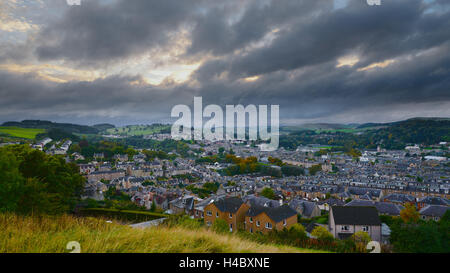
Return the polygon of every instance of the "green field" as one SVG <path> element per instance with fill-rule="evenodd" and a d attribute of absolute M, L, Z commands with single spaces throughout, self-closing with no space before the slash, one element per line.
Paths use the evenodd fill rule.
<path fill-rule="evenodd" d="M 129 125 L 129 126 L 113 128 L 106 130 L 106 134 L 122 135 L 127 136 L 138 136 L 156 134 L 161 132 L 170 128 L 170 125 Z"/>
<path fill-rule="evenodd" d="M 45 133 L 46 129 L 32 129 L 28 128 L 10 127 L 0 127 L 0 133 L 7 134 L 13 137 L 29 139 L 35 139 L 36 135 L 43 133 Z"/>

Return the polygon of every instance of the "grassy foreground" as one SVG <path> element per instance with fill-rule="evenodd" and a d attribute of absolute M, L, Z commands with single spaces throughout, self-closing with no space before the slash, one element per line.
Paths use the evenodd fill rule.
<path fill-rule="evenodd" d="M 258 253 L 319 252 L 312 250 L 308 250 L 284 246 L 267 245 L 245 240 L 230 234 L 222 235 L 206 229 L 194 230 L 178 227 L 174 228 L 160 227 L 141 229 L 136 229 L 123 225 L 106 223 L 105 220 L 93 218 L 77 218 L 67 215 L 60 216 L 30 217 L 24 217 L 11 214 L 0 214 L 0 253 L 62 253 L 69 252 L 66 248 L 67 242 L 76 241 L 80 243 L 82 253 L 231 253 Z"/>

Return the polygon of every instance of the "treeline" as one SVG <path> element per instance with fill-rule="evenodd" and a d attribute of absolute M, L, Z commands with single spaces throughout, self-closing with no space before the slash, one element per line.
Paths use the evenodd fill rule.
<path fill-rule="evenodd" d="M 231 154 L 227 154 L 225 157 L 225 161 L 228 163 L 233 163 L 233 165 L 221 170 L 221 173 L 225 175 L 230 176 L 246 174 L 254 174 L 264 176 L 280 177 L 285 176 L 295 176 L 304 175 L 305 173 L 303 168 L 296 166 L 288 165 L 280 163 L 281 160 L 273 158 L 269 158 L 269 160 L 273 165 L 269 165 L 258 162 L 256 157 L 241 158 Z"/>
<path fill-rule="evenodd" d="M 74 142 L 80 141 L 80 138 L 77 136 L 71 133 L 64 130 L 54 128 L 48 130 L 44 133 L 43 133 L 36 135 L 36 139 L 41 140 L 47 137 L 51 138 L 53 140 L 60 141 L 65 139 L 69 139 Z"/>
<path fill-rule="evenodd" d="M 81 195 L 85 180 L 79 173 L 78 167 L 72 163 L 66 163 L 62 157 L 48 155 L 43 152 L 31 149 L 26 145 L 14 145 L 0 148 L 0 212 L 13 212 L 21 214 L 57 214 L 67 212 L 73 209 Z"/>
<path fill-rule="evenodd" d="M 133 137 L 128 137 L 123 139 L 113 140 L 116 142 L 123 145 L 128 146 L 137 147 L 143 149 L 147 149 L 158 150 L 163 151 L 167 153 L 171 152 L 175 152 L 179 154 L 183 157 L 187 157 L 190 149 L 188 145 L 183 141 L 179 141 L 171 139 L 166 139 L 162 141 L 155 140 L 149 139 L 145 139 L 141 136 L 135 136 Z"/>
<path fill-rule="evenodd" d="M 447 210 L 443 217 L 438 221 L 431 220 L 427 221 L 421 220 L 419 213 L 413 206 L 406 206 L 406 208 L 401 211 L 401 217 L 397 217 L 381 216 L 383 221 L 387 223 L 391 230 L 390 241 L 395 252 L 410 253 L 450 253 L 450 210 Z"/>
<path fill-rule="evenodd" d="M 340 148 L 332 148 L 331 151 L 341 150 L 345 152 L 352 153 L 351 149 L 358 148 L 374 149 L 379 145 L 388 149 L 403 149 L 408 144 L 413 143 L 429 145 L 436 144 L 442 141 L 450 141 L 450 120 L 446 119 L 412 119 L 410 120 L 389 124 L 386 128 L 363 131 L 357 134 L 353 133 L 331 131 L 327 132 L 318 132 L 310 130 L 303 130 L 280 136 L 280 146 L 289 149 L 296 149 L 299 145 L 316 144 L 336 146 Z"/>
<path fill-rule="evenodd" d="M 128 146 L 123 145 L 119 143 L 110 141 L 104 141 L 90 142 L 86 139 L 82 139 L 80 142 L 72 145 L 69 150 L 69 153 L 77 152 L 87 158 L 93 158 L 95 153 L 103 153 L 106 160 L 111 160 L 115 154 L 126 154 L 131 157 L 136 154 L 136 151 L 132 148 Z"/>

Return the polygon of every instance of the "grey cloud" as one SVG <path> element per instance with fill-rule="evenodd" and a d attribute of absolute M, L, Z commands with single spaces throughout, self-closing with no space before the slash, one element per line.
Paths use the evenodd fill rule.
<path fill-rule="evenodd" d="M 160 1 L 156 0 L 118 0 L 117 3 L 108 5 L 95 2 L 85 2 L 81 6 L 68 9 L 66 13 L 58 20 L 46 26 L 38 36 L 38 46 L 35 52 L 41 60 L 53 60 L 62 59 L 89 65 L 98 65 L 98 63 L 125 58 L 142 52 L 154 47 L 166 45 L 169 39 L 169 34 L 175 31 L 194 14 L 196 9 L 204 1 L 188 0 L 179 1 L 175 0 Z"/>

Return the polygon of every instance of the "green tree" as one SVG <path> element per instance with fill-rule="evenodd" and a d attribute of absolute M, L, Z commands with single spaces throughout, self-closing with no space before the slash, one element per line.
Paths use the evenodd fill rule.
<path fill-rule="evenodd" d="M 313 176 L 317 174 L 316 173 L 322 170 L 322 168 L 321 164 L 319 164 L 311 166 L 308 170 L 309 170 L 309 174 Z"/>
<path fill-rule="evenodd" d="M 311 233 L 311 235 L 315 237 L 319 240 L 326 241 L 331 241 L 334 239 L 333 236 L 325 227 L 321 226 L 316 226 Z"/>
<path fill-rule="evenodd" d="M 262 190 L 261 195 L 267 198 L 274 200 L 276 199 L 276 196 L 272 188 L 267 187 Z"/>

